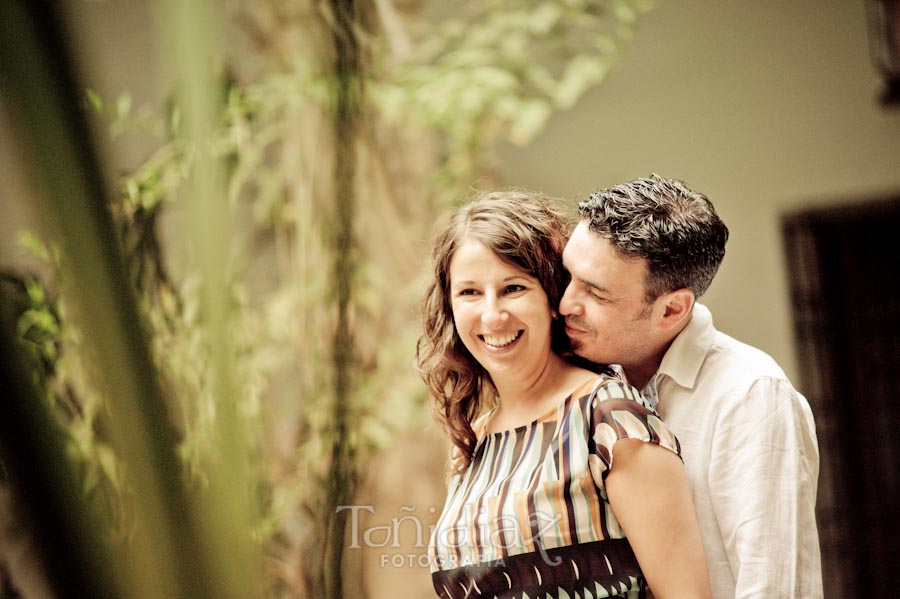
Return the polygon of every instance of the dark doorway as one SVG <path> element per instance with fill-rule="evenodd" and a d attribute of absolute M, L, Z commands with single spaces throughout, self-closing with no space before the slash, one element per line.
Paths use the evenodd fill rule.
<path fill-rule="evenodd" d="M 816 420 L 821 459 L 817 512 L 826 599 L 843 599 L 847 597 L 893 597 L 900 587 L 900 511 L 898 487 L 900 483 L 900 197 L 840 207 L 806 211 L 786 217 L 783 224 L 801 374 L 801 387 L 810 402 Z"/>

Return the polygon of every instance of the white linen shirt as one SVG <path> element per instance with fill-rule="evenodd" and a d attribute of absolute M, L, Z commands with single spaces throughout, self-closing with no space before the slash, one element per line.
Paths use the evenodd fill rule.
<path fill-rule="evenodd" d="M 715 330 L 709 309 L 695 303 L 691 321 L 669 347 L 658 370 L 643 391 L 651 401 L 656 398 L 658 412 L 680 440 L 686 472 L 691 485 L 715 599 L 818 599 L 823 596 L 819 545 L 815 514 L 819 460 L 814 421 L 807 400 L 796 391 L 771 356 Z"/>

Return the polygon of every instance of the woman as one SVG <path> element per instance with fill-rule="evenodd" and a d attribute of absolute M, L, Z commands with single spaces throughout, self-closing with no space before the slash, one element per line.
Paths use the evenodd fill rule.
<path fill-rule="evenodd" d="M 564 327 L 555 309 L 568 281 L 560 259 L 568 231 L 567 221 L 544 198 L 516 191 L 487 193 L 455 211 L 439 230 L 433 246 L 434 276 L 423 304 L 425 332 L 417 347 L 417 365 L 433 397 L 434 414 L 454 444 L 448 497 L 429 546 L 435 590 L 442 598 L 503 597 L 645 597 L 648 585 L 657 599 L 711 596 L 702 546 L 677 441 L 637 390 L 610 374 L 595 374 L 560 356 L 566 345 Z M 478 417 L 494 401 L 497 405 Z"/>

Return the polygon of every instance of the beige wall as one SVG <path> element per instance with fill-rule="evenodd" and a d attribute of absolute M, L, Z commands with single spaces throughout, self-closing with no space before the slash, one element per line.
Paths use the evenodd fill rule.
<path fill-rule="evenodd" d="M 780 216 L 797 208 L 900 192 L 900 109 L 888 113 L 875 100 L 882 86 L 868 56 L 865 3 L 842 0 L 804 0 L 788 2 L 769 0 L 666 0 L 642 20 L 632 47 L 604 84 L 587 95 L 573 110 L 555 116 L 544 134 L 530 148 L 504 148 L 497 157 L 509 182 L 580 200 L 593 190 L 653 172 L 681 179 L 708 195 L 732 230 L 725 262 L 704 300 L 712 308 L 719 329 L 770 352 L 793 378 L 797 378 L 790 309 L 780 234 Z"/>

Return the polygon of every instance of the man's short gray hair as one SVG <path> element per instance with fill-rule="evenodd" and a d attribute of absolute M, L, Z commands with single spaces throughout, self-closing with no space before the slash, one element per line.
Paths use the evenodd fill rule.
<path fill-rule="evenodd" d="M 693 191 L 682 181 L 663 178 L 652 173 L 649 178 L 642 178 L 590 194 L 589 200 L 579 203 L 580 215 L 592 231 L 609 240 L 622 256 L 633 258 L 642 258 L 648 262 L 648 273 L 645 288 L 646 302 L 652 302 L 662 294 L 682 288 L 690 289 L 698 297 L 704 293 L 712 281 L 724 256 L 729 231 L 706 196 Z"/>

